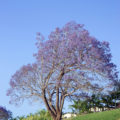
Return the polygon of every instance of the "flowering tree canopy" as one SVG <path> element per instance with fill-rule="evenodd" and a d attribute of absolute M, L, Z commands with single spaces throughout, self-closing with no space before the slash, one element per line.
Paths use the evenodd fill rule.
<path fill-rule="evenodd" d="M 11 118 L 11 112 L 7 110 L 3 107 L 0 106 L 0 120 L 9 120 L 7 119 Z"/>
<path fill-rule="evenodd" d="M 96 38 L 92 37 L 86 29 L 84 29 L 83 25 L 72 22 L 68 22 L 62 29 L 58 28 L 49 35 L 48 40 L 44 40 L 44 38 L 39 32 L 38 34 L 37 41 L 36 45 L 39 51 L 34 55 L 36 59 L 36 63 L 26 65 L 20 68 L 12 77 L 10 81 L 10 88 L 7 93 L 11 98 L 11 102 L 15 103 L 16 102 L 21 102 L 25 99 L 41 99 L 45 104 L 47 108 L 54 120 L 60 120 L 63 106 L 64 102 L 67 98 L 70 99 L 74 99 L 80 97 L 83 93 L 87 93 L 93 90 L 98 90 L 102 91 L 105 86 L 109 87 L 118 77 L 115 65 L 111 61 L 111 55 L 109 46 L 109 42 L 99 42 Z"/>

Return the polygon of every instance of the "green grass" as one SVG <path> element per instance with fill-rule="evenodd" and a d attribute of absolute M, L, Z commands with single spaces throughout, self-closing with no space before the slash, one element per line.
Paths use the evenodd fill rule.
<path fill-rule="evenodd" d="M 72 119 L 66 119 L 69 120 L 120 120 L 120 109 L 115 109 L 117 110 L 105 111 L 103 112 L 93 113 L 85 115 L 80 115 Z"/>

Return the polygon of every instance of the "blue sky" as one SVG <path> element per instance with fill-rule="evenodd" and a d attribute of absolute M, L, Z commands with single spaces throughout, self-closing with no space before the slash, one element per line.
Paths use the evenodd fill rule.
<path fill-rule="evenodd" d="M 113 61 L 118 67 L 120 70 L 120 53 L 119 55 L 120 49 L 120 0 L 58 0 L 18 0 L 0 0 L 0 105 L 4 106 L 8 109 L 12 111 L 14 116 L 21 115 L 25 115 L 31 112 L 35 112 L 40 109 L 44 107 L 42 103 L 38 103 L 34 102 L 32 105 L 25 103 L 19 107 L 14 106 L 9 104 L 9 97 L 6 96 L 6 92 L 9 87 L 9 82 L 11 77 L 22 65 L 34 62 L 33 53 L 37 52 L 35 44 L 36 40 L 36 32 L 41 32 L 46 38 L 50 32 L 54 30 L 57 27 L 61 27 L 68 22 L 72 20 L 76 21 L 77 23 L 84 24 L 86 29 L 88 29 L 91 35 L 96 37 L 98 40 L 102 41 L 104 40 L 110 43 L 111 52 L 113 56 Z"/>

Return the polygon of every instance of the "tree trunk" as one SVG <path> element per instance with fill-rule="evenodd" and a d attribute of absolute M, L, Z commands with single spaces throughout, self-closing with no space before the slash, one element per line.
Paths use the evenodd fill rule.
<path fill-rule="evenodd" d="M 59 112 L 59 114 L 58 112 L 56 118 L 52 118 L 55 120 L 62 120 L 62 113 Z"/>

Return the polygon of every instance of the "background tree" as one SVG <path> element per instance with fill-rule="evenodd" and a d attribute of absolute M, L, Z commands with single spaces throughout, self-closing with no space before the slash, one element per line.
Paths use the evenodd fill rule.
<path fill-rule="evenodd" d="M 82 110 L 82 107 L 83 101 L 79 100 L 76 101 L 74 100 L 72 105 L 68 106 L 70 107 L 71 110 L 72 108 L 73 113 L 75 113 L 80 114 Z"/>
<path fill-rule="evenodd" d="M 12 118 L 12 113 L 10 111 L 6 110 L 6 108 L 5 107 L 1 107 L 0 105 L 0 120 L 7 120 Z"/>
<path fill-rule="evenodd" d="M 101 95 L 99 94 L 93 94 L 90 99 L 89 101 L 90 105 L 90 107 L 94 109 L 94 112 L 96 112 L 96 108 L 102 108 L 103 107 L 101 103 L 102 102 L 101 97 Z"/>
<path fill-rule="evenodd" d="M 110 93 L 111 103 L 110 102 L 111 106 L 112 106 L 116 108 L 117 108 L 118 104 L 119 106 L 120 100 L 120 90 L 115 90 L 117 91 L 113 91 Z"/>
<path fill-rule="evenodd" d="M 113 80 L 117 78 L 116 66 L 111 62 L 111 57 L 110 50 L 108 42 L 100 42 L 95 38 L 90 36 L 88 31 L 82 27 L 84 26 L 73 22 L 68 23 L 61 29 L 58 28 L 49 35 L 48 40 L 44 40 L 44 38 L 39 32 L 37 38 L 38 40 L 36 44 L 39 51 L 35 55 L 36 59 L 36 63 L 26 65 L 20 68 L 11 78 L 10 83 L 11 88 L 8 90 L 7 95 L 11 97 L 11 103 L 22 103 L 26 99 L 31 99 L 31 100 L 35 99 L 42 100 L 45 104 L 47 109 L 53 118 L 55 120 L 60 120 L 61 118 L 63 105 L 65 100 L 80 98 L 82 92 L 83 93 L 90 92 L 93 88 L 96 90 L 103 90 L 103 88 L 108 87 L 112 84 Z M 99 83 L 104 81 L 104 85 Z"/>
<path fill-rule="evenodd" d="M 113 108 L 117 108 L 120 102 L 120 81 L 119 80 L 115 80 L 113 86 L 114 84 L 114 89 L 111 91 L 110 91 L 108 95 L 102 95 L 102 101 L 108 109 Z"/>
<path fill-rule="evenodd" d="M 120 102 L 118 104 L 117 101 L 120 101 L 120 84 L 120 80 L 118 80 L 114 82 L 114 91 L 111 91 L 113 92 L 109 94 L 111 95 L 113 102 L 114 100 L 115 108 L 120 104 Z"/>

